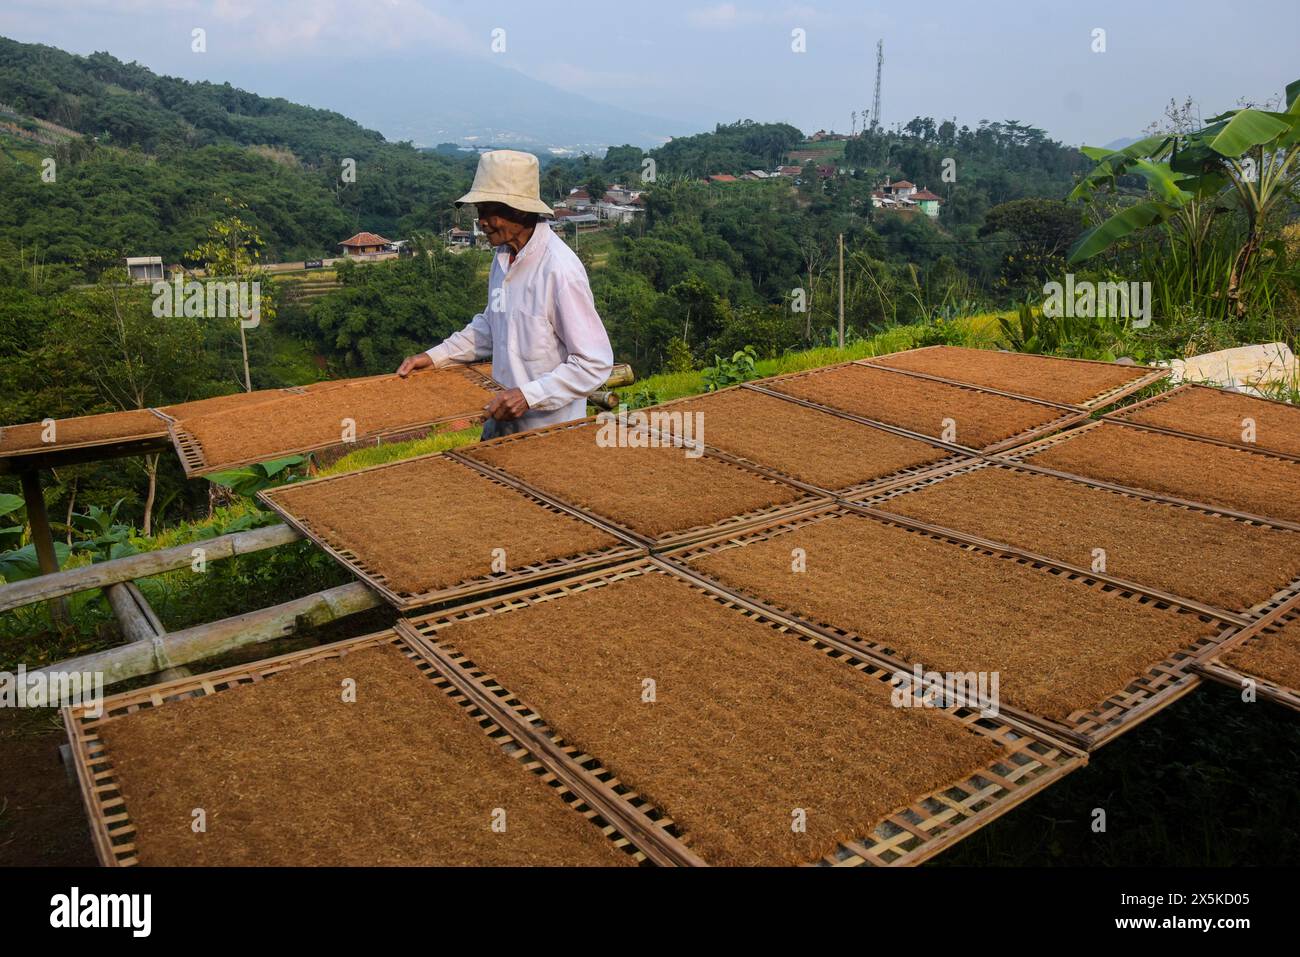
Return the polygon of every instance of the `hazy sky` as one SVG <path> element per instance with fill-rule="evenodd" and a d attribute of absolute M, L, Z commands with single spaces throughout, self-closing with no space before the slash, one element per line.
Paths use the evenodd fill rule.
<path fill-rule="evenodd" d="M 553 4 L 473 0 L 5 0 L 0 5 L 0 34 L 27 42 L 44 42 L 82 55 L 100 49 L 171 75 L 233 82 L 266 93 L 241 77 L 266 76 L 269 67 L 291 73 L 303 59 L 328 62 L 362 55 L 379 71 L 389 55 L 478 56 L 587 97 L 701 128 L 740 118 L 789 121 L 810 132 L 820 127 L 848 130 L 851 112 L 871 106 L 877 38 L 886 42 L 882 117 L 887 126 L 920 114 L 962 121 L 1015 119 L 1041 127 L 1064 142 L 1097 144 L 1142 131 L 1172 98 L 1194 97 L 1207 117 L 1245 100 L 1263 102 L 1300 76 L 1300 4 L 1295 0 L 1258 0 L 1238 7 L 1208 0 L 1092 0 L 1084 3 L 1047 0 L 936 0 L 913 4 L 840 1 L 799 3 L 683 2 L 603 3 L 579 0 Z M 207 30 L 207 53 L 191 52 L 191 29 Z M 792 51 L 794 30 L 804 30 L 807 52 Z M 505 52 L 492 52 L 493 30 L 504 30 Z M 1105 52 L 1092 52 L 1096 29 L 1105 30 Z M 473 89 L 451 94 L 472 102 Z M 339 82 L 346 82 L 347 70 L 340 61 Z"/>

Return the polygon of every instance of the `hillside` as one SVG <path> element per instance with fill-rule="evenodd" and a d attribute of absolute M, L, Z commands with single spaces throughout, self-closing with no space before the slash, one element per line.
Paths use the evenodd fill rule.
<path fill-rule="evenodd" d="M 447 207 L 471 179 L 473 158 L 446 156 L 391 142 L 342 115 L 236 89 L 227 84 L 195 83 L 159 75 L 101 52 L 82 58 L 53 48 L 0 38 L 0 108 L 8 125 L 0 154 L 6 162 L 0 185 L 0 240 L 31 251 L 46 261 L 75 264 L 91 277 L 97 264 L 129 255 L 154 254 L 178 261 L 222 212 L 226 196 L 246 203 L 270 259 L 316 257 L 333 251 L 337 241 L 362 228 L 399 236 L 416 229 L 442 227 Z M 42 122 L 62 126 L 68 135 L 39 138 Z M 56 160 L 54 183 L 41 179 L 43 159 Z M 355 182 L 341 180 L 344 159 L 356 161 Z"/>

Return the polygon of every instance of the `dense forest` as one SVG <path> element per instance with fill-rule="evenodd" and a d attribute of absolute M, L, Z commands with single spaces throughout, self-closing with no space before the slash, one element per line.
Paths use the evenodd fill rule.
<path fill-rule="evenodd" d="M 53 48 L 0 39 L 0 121 L 37 117 L 71 133 L 30 159 L 54 158 L 55 182 L 14 169 L 15 138 L 5 138 L 0 238 L 26 249 L 40 261 L 77 266 L 92 279 L 100 266 L 126 255 L 161 255 L 169 262 L 179 261 L 222 213 L 223 197 L 239 197 L 266 243 L 266 256 L 273 261 L 335 253 L 336 243 L 360 229 L 395 235 L 447 225 L 450 202 L 466 188 L 473 171 L 473 157 L 450 157 L 391 142 L 341 115 L 247 92 L 225 84 L 197 83 L 166 77 L 102 53 L 82 58 Z M 355 162 L 355 176 L 345 180 L 344 160 Z"/>

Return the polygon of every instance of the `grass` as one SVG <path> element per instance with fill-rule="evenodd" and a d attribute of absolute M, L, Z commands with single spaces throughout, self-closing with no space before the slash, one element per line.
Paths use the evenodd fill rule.
<path fill-rule="evenodd" d="M 831 346 L 788 352 L 774 358 L 760 360 L 755 364 L 759 378 L 791 373 L 913 348 L 926 328 L 920 325 L 905 325 L 889 328 L 870 337 L 849 342 L 843 349 Z M 623 388 L 620 393 L 625 400 L 642 391 L 651 392 L 662 401 L 705 392 L 702 369 L 688 372 L 674 372 L 652 375 Z M 953 344 L 989 348 L 995 345 L 999 337 L 998 314 L 990 313 L 950 321 Z"/>
<path fill-rule="evenodd" d="M 432 435 L 425 438 L 411 441 L 387 443 L 359 450 L 348 454 L 320 471 L 319 476 L 341 474 L 386 463 L 449 450 L 479 441 L 482 426 L 474 426 L 463 430 Z"/>

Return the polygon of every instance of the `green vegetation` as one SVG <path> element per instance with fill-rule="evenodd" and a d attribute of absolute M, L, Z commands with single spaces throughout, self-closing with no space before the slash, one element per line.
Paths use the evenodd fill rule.
<path fill-rule="evenodd" d="M 1097 164 L 1072 191 L 1071 198 L 1089 203 L 1095 224 L 1078 238 L 1070 252 L 1070 264 L 1089 262 L 1109 253 L 1113 270 L 1123 274 L 1138 273 L 1153 283 L 1158 314 L 1169 324 L 1229 324 L 1238 341 L 1265 338 L 1294 340 L 1300 301 L 1295 248 L 1287 243 L 1287 223 L 1294 221 L 1300 186 L 1300 83 L 1298 79 L 1285 90 L 1285 111 L 1242 108 L 1214 117 L 1202 128 L 1176 109 L 1170 113 L 1171 128 L 1117 151 L 1087 148 L 1083 152 Z"/>
<path fill-rule="evenodd" d="M 449 203 L 469 185 L 473 159 L 418 151 L 409 144 L 393 144 L 339 114 L 256 95 L 224 84 L 196 83 L 156 75 L 138 64 L 125 64 L 104 52 L 81 58 L 53 48 L 0 38 L 0 103 L 20 113 L 56 122 L 76 134 L 54 147 L 4 149 L 6 168 L 0 180 L 0 239 L 28 252 L 36 261 L 70 266 L 92 281 L 102 267 L 129 255 L 161 255 L 166 262 L 194 263 L 184 255 L 203 241 L 211 224 L 227 215 L 223 198 L 236 196 L 247 209 L 248 223 L 263 236 L 266 261 L 312 258 L 336 252 L 338 242 L 361 228 L 397 237 L 415 229 L 440 229 L 450 224 Z M 56 161 L 54 182 L 43 181 L 41 163 L 48 156 Z M 345 180 L 344 160 L 355 160 L 355 178 Z"/>

